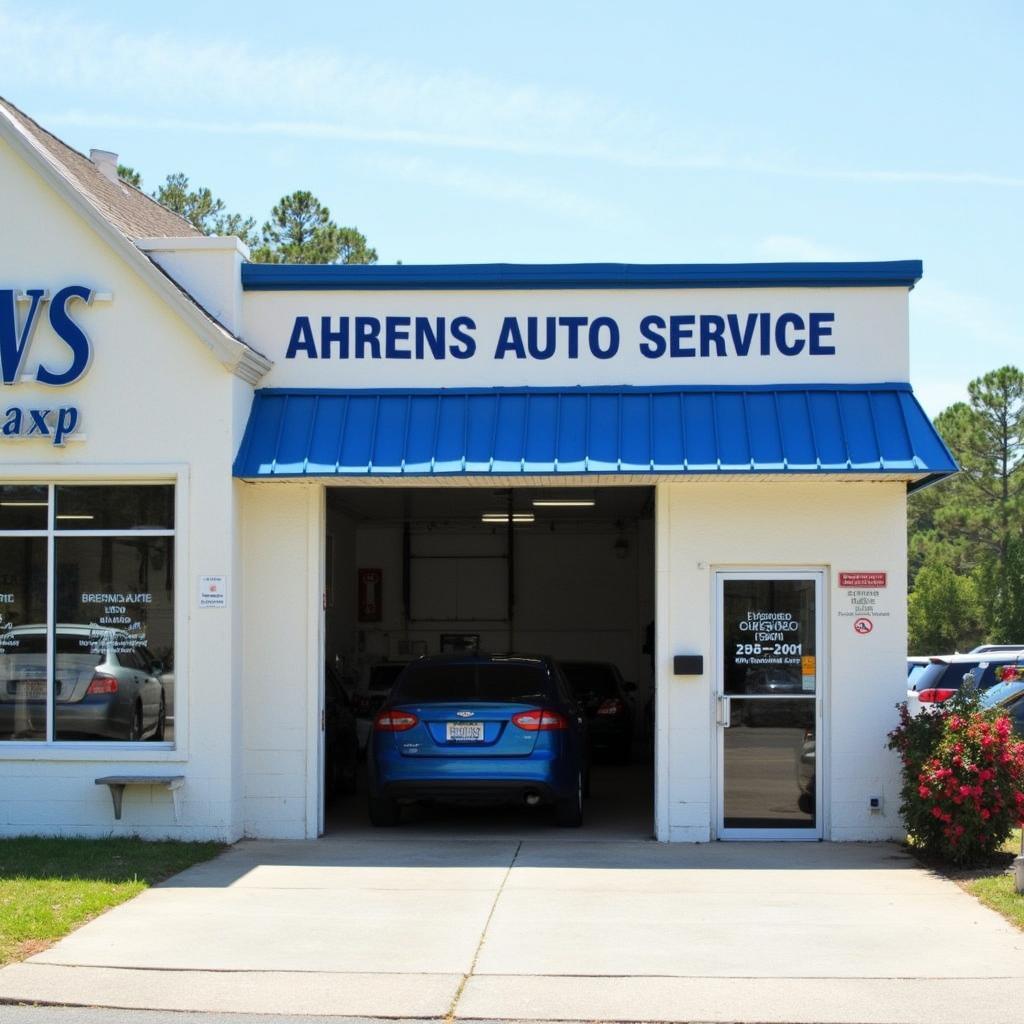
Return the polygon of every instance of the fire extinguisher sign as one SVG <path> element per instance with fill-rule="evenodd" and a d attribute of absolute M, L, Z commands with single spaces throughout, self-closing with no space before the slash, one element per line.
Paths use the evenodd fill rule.
<path fill-rule="evenodd" d="M 379 622 L 382 618 L 382 570 L 374 568 L 358 568 L 358 621 L 363 622 Z"/>

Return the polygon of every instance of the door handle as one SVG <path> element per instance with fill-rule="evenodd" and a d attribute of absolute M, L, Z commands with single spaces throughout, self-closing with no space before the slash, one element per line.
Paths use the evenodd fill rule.
<path fill-rule="evenodd" d="M 717 724 L 724 728 L 729 728 L 731 724 L 731 701 L 729 697 L 724 695 L 717 695 Z"/>

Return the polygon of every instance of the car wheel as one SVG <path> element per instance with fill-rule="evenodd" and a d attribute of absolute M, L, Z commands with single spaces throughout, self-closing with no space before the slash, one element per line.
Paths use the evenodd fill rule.
<path fill-rule="evenodd" d="M 377 827 L 390 827 L 398 824 L 400 819 L 400 808 L 396 801 L 390 799 L 370 797 L 368 805 L 369 818 L 372 824 Z"/>
<path fill-rule="evenodd" d="M 583 778 L 582 771 L 578 772 L 576 791 L 571 797 L 558 800 L 555 805 L 555 820 L 557 825 L 561 827 L 578 827 L 582 826 L 583 808 Z"/>
<path fill-rule="evenodd" d="M 159 708 L 156 725 L 151 739 L 155 742 L 161 742 L 165 739 L 166 716 L 166 705 L 164 697 L 162 693 L 160 700 Z"/>
<path fill-rule="evenodd" d="M 133 709 L 131 718 L 129 722 L 127 737 L 128 742 L 133 742 L 137 741 L 141 738 L 143 725 L 142 722 L 142 712 L 141 705 L 136 704 Z"/>

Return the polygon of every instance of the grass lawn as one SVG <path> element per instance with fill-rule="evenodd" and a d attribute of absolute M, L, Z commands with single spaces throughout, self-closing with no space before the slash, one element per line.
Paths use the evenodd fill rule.
<path fill-rule="evenodd" d="M 210 859 L 225 848 L 221 843 L 150 842 L 136 839 L 104 839 L 16 838 L 0 840 L 0 965 L 32 955 L 100 913 L 127 900 L 152 885 L 196 863 Z"/>
<path fill-rule="evenodd" d="M 961 883 L 966 890 L 976 896 L 980 901 L 1000 913 L 1019 928 L 1024 929 L 1024 894 L 1015 893 L 1013 873 L 1011 866 L 975 873 L 970 879 L 965 879 Z M 1021 850 L 1021 831 L 1017 829 L 1002 848 L 1003 853 L 1014 856 L 1019 855 Z"/>

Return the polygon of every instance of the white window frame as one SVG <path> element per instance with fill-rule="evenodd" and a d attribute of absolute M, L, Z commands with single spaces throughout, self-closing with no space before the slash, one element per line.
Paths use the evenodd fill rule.
<path fill-rule="evenodd" d="M 113 466 L 107 465 L 64 467 L 56 474 L 53 466 L 19 466 L 15 474 L 0 480 L 6 486 L 48 486 L 48 523 L 46 529 L 0 531 L 3 537 L 47 537 L 47 740 L 0 740 L 0 762 L 23 760 L 101 762 L 182 762 L 188 760 L 188 575 L 187 542 L 189 469 L 185 464 L 166 465 Z M 54 740 L 53 641 L 52 621 L 55 610 L 54 572 L 55 541 L 57 537 L 126 536 L 170 536 L 174 538 L 175 593 L 174 598 L 174 705 L 175 709 L 174 740 L 165 742 L 139 741 Z M 84 486 L 120 486 L 138 484 L 162 484 L 175 486 L 174 528 L 165 530 L 55 530 L 55 487 L 66 484 Z"/>

